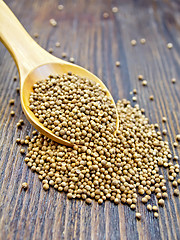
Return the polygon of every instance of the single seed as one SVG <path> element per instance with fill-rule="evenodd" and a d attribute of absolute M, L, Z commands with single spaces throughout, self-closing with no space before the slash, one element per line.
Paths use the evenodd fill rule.
<path fill-rule="evenodd" d="M 149 211 L 152 211 L 152 206 L 153 205 L 149 204 L 148 203 L 147 208 Z"/>
<path fill-rule="evenodd" d="M 11 116 L 14 116 L 15 114 L 14 110 L 13 112 L 12 110 L 10 113 Z"/>
<path fill-rule="evenodd" d="M 92 203 L 92 199 L 88 198 L 87 197 L 85 201 L 87 204 L 91 204 Z"/>
<path fill-rule="evenodd" d="M 118 7 L 113 7 L 112 10 L 113 13 L 117 13 L 118 11 Z"/>
<path fill-rule="evenodd" d="M 64 8 L 64 6 L 62 5 L 58 5 L 58 10 L 63 10 Z"/>
<path fill-rule="evenodd" d="M 174 180 L 172 183 L 173 187 L 177 187 L 178 185 L 177 181 Z"/>
<path fill-rule="evenodd" d="M 141 80 L 143 80 L 144 76 L 143 78 L 143 75 L 138 75 L 138 79 Z"/>
<path fill-rule="evenodd" d="M 133 211 L 134 210 L 136 209 L 136 205 L 135 204 L 131 204 L 130 207 Z"/>
<path fill-rule="evenodd" d="M 21 128 L 21 123 L 17 122 L 19 123 L 16 124 L 17 128 Z"/>
<path fill-rule="evenodd" d="M 136 94 L 137 94 L 137 89 L 133 89 L 133 93 Z"/>
<path fill-rule="evenodd" d="M 18 137 L 16 140 L 16 143 L 18 143 L 18 145 L 21 141 L 20 137 L 19 139 Z"/>
<path fill-rule="evenodd" d="M 172 78 L 171 81 L 173 84 L 176 83 L 176 79 L 174 78 Z"/>
<path fill-rule="evenodd" d="M 14 105 L 15 100 L 14 99 L 10 99 L 9 103 L 10 105 Z"/>
<path fill-rule="evenodd" d="M 22 119 L 20 119 L 19 122 L 22 126 L 24 124 L 24 120 Z"/>
<path fill-rule="evenodd" d="M 177 189 L 175 189 L 173 194 L 176 196 L 179 196 L 179 190 Z"/>
<path fill-rule="evenodd" d="M 168 196 L 167 192 L 163 192 L 165 193 L 162 193 L 162 197 L 164 198 L 168 198 Z"/>
<path fill-rule="evenodd" d="M 162 135 L 167 135 L 167 130 L 165 129 L 163 129 L 162 133 L 164 134 Z"/>
<path fill-rule="evenodd" d="M 120 65 L 120 61 L 116 61 L 116 66 L 119 67 Z"/>
<path fill-rule="evenodd" d="M 132 39 L 134 40 L 131 40 L 131 45 L 134 46 L 137 44 L 136 40 Z"/>
<path fill-rule="evenodd" d="M 139 221 L 141 218 L 141 214 L 140 213 L 136 213 L 136 217 Z"/>
<path fill-rule="evenodd" d="M 180 186 L 180 177 L 178 180 L 177 178 L 177 182 Z"/>
<path fill-rule="evenodd" d="M 15 81 L 17 80 L 17 76 L 15 75 L 13 78 L 14 82 Z"/>
<path fill-rule="evenodd" d="M 145 44 L 146 43 L 146 39 L 145 38 L 141 38 L 140 41 L 141 44 Z"/>
<path fill-rule="evenodd" d="M 137 101 L 137 97 L 135 96 L 133 96 L 132 99 L 135 103 Z"/>
<path fill-rule="evenodd" d="M 23 182 L 22 185 L 22 189 L 23 187 L 26 191 L 28 187 L 28 183 L 27 182 Z"/>
<path fill-rule="evenodd" d="M 58 25 L 57 24 L 56 20 L 52 18 L 52 19 L 49 20 L 50 24 L 54 27 Z"/>
<path fill-rule="evenodd" d="M 174 147 L 177 147 L 179 145 L 177 144 L 179 143 L 175 142 L 173 143 Z"/>
<path fill-rule="evenodd" d="M 64 57 L 65 59 L 67 55 L 64 51 L 62 54 L 63 59 Z"/>
<path fill-rule="evenodd" d="M 173 44 L 172 43 L 168 43 L 167 46 L 168 50 L 169 49 L 173 48 Z"/>
<path fill-rule="evenodd" d="M 152 102 L 154 100 L 154 96 L 152 95 L 151 94 L 149 98 Z"/>
<path fill-rule="evenodd" d="M 70 57 L 69 61 L 72 63 L 74 63 L 74 61 L 75 61 L 73 57 Z"/>
<path fill-rule="evenodd" d="M 109 18 L 109 13 L 105 12 L 103 14 L 103 18 L 105 19 Z"/>
<path fill-rule="evenodd" d="M 23 154 L 25 153 L 25 149 L 20 149 L 20 153 Z"/>
<path fill-rule="evenodd" d="M 145 80 L 143 80 L 142 83 L 143 86 L 147 86 L 147 81 Z"/>
<path fill-rule="evenodd" d="M 163 207 L 164 205 L 164 200 L 163 199 L 159 199 L 158 204 Z"/>
<path fill-rule="evenodd" d="M 167 121 L 166 117 L 162 117 L 162 122 L 166 122 Z"/>
<path fill-rule="evenodd" d="M 32 134 L 35 135 L 37 134 L 37 131 L 35 130 L 33 130 Z"/>
<path fill-rule="evenodd" d="M 40 35 L 36 32 L 33 34 L 34 38 L 38 38 L 39 36 Z"/>
<path fill-rule="evenodd" d="M 56 47 L 60 47 L 60 42 L 56 42 L 55 45 Z"/>
<path fill-rule="evenodd" d="M 20 92 L 20 88 L 18 86 L 16 89 L 17 94 L 18 93 Z"/>
<path fill-rule="evenodd" d="M 176 136 L 176 140 L 179 141 L 180 141 L 180 134 L 177 134 Z"/>
<path fill-rule="evenodd" d="M 44 185 L 43 183 L 43 188 L 45 191 L 49 189 L 49 184 L 45 183 Z"/>
<path fill-rule="evenodd" d="M 54 48 L 50 48 L 48 49 L 49 53 L 53 53 L 54 50 L 52 49 Z"/>
<path fill-rule="evenodd" d="M 154 205 L 152 208 L 153 211 L 158 211 L 158 207 Z"/>
<path fill-rule="evenodd" d="M 159 216 L 160 215 L 156 212 L 154 212 L 154 217 L 158 218 Z"/>
<path fill-rule="evenodd" d="M 175 162 L 176 161 L 180 158 L 176 155 L 174 157 Z"/>

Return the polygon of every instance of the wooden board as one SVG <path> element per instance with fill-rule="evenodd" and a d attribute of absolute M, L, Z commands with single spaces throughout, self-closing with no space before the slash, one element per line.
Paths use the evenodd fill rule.
<path fill-rule="evenodd" d="M 73 0 L 64 1 L 32 0 L 6 0 L 7 3 L 31 35 L 38 31 L 39 35 L 38 43 L 46 49 L 53 48 L 56 56 L 61 57 L 62 52 L 66 52 L 68 57 L 74 57 L 76 63 L 88 69 L 101 78 L 110 90 L 115 100 L 124 98 L 131 99 L 130 92 L 133 88 L 137 89 L 138 104 L 146 110 L 146 114 L 152 123 L 159 123 L 161 129 L 167 128 L 168 134 L 166 138 L 172 145 L 177 133 L 180 133 L 180 53 L 180 5 L 178 0 L 145 1 L 141 0 L 136 1 L 130 0 L 113 1 L 103 0 Z M 20 100 L 15 88 L 19 86 L 18 80 L 13 82 L 13 76 L 18 74 L 16 67 L 10 55 L 4 46 L 0 43 L 0 239 L 4 240 L 9 239 L 68 239 L 96 240 L 107 239 L 115 240 L 121 239 L 125 240 L 148 239 L 180 239 L 180 201 L 179 197 L 174 198 L 171 184 L 167 182 L 169 200 L 165 202 L 165 208 L 159 208 L 159 219 L 155 219 L 142 203 L 138 201 L 138 210 L 142 215 L 142 221 L 136 221 L 134 212 L 128 207 L 121 204 L 116 206 L 109 201 L 100 206 L 95 202 L 89 207 L 83 201 L 67 200 L 66 195 L 51 189 L 48 193 L 43 190 L 37 174 L 32 173 L 24 162 L 23 157 L 20 153 L 20 147 L 15 142 L 18 137 L 23 138 L 33 130 L 21 110 Z M 143 87 L 137 79 L 138 74 L 144 74 L 149 86 Z M 16 124 L 20 118 L 24 119 L 25 123 L 21 130 L 16 129 Z M 49 23 L 49 18 L 55 18 L 59 25 L 54 29 Z M 30 186 L 26 192 L 21 190 L 21 184 L 26 181 Z M 137 45 L 133 48 L 129 42 L 133 39 L 137 39 Z M 8 103 L 11 98 L 15 98 L 15 105 L 10 107 Z M 179 155 L 180 147 L 176 149 L 172 148 L 173 155 Z M 112 13 L 111 8 L 116 5 L 119 9 L 118 13 Z M 167 42 L 172 42 L 174 46 L 171 50 L 166 47 Z M 61 3 L 65 6 L 61 12 L 56 8 Z M 121 62 L 121 67 L 117 68 L 114 64 L 117 60 Z M 167 117 L 167 124 L 162 124 L 162 116 Z M 56 48 L 55 41 L 60 41 L 62 47 Z M 104 11 L 110 14 L 108 19 L 103 18 Z M 140 38 L 146 38 L 146 44 L 140 44 Z M 15 112 L 15 117 L 10 117 L 10 112 L 13 108 Z M 176 85 L 170 82 L 173 77 L 177 79 Z M 149 100 L 149 95 L 154 95 L 154 101 Z M 166 170 L 162 170 L 163 174 L 167 177 Z M 156 203 L 155 197 L 151 203 Z"/>

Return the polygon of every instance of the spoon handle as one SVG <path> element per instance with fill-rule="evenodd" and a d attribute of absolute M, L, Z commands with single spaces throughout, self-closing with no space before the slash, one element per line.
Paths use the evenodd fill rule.
<path fill-rule="evenodd" d="M 48 62 L 52 62 L 56 59 L 52 55 L 47 52 L 36 43 L 30 36 L 6 4 L 1 0 L 0 1 L 0 39 L 9 51 L 15 61 L 16 64 L 19 71 L 21 81 L 23 81 L 31 70 L 35 68 L 38 64 L 39 65 L 46 63 L 48 58 Z"/>

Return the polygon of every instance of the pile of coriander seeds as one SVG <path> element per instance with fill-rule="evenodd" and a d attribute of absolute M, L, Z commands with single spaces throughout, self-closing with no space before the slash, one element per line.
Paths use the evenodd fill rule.
<path fill-rule="evenodd" d="M 62 124 L 63 130 L 63 135 L 71 137 L 72 133 L 66 134 L 72 125 L 78 122 L 83 125 L 71 129 L 75 129 L 73 136 L 75 141 L 74 147 L 68 147 L 59 144 L 38 133 L 29 141 L 28 152 L 24 160 L 31 169 L 39 174 L 39 178 L 42 182 L 44 190 L 48 190 L 51 185 L 60 192 L 65 191 L 69 199 L 82 199 L 89 204 L 95 199 L 101 205 L 104 201 L 109 200 L 117 204 L 121 202 L 130 206 L 131 209 L 136 209 L 138 195 L 142 196 L 141 200 L 144 204 L 148 203 L 147 209 L 155 211 L 154 215 L 158 218 L 158 207 L 149 205 L 152 195 L 155 195 L 160 206 L 164 206 L 164 199 L 168 197 L 166 185 L 166 181 L 160 173 L 160 168 L 164 167 L 169 169 L 169 180 L 173 182 L 175 187 L 174 194 L 179 196 L 178 184 L 180 181 L 176 179 L 179 172 L 179 165 L 171 162 L 172 155 L 167 141 L 163 141 L 160 131 L 156 131 L 157 124 L 150 124 L 148 118 L 145 117 L 137 104 L 133 108 L 128 101 L 124 99 L 117 102 L 117 106 L 119 121 L 119 129 L 114 136 L 115 112 L 110 103 L 106 104 L 105 113 L 110 113 L 111 118 L 106 126 L 102 118 L 98 121 L 94 121 L 94 126 L 89 124 L 86 126 L 80 121 L 84 116 L 75 117 L 80 113 L 84 113 L 80 108 L 86 108 L 90 102 L 89 97 L 85 98 L 77 90 L 71 95 L 79 95 L 74 103 L 78 105 L 78 111 L 73 113 L 73 115 L 68 115 L 73 111 L 65 110 L 73 100 L 73 98 L 68 99 L 68 94 L 64 98 L 64 111 L 59 110 L 63 117 L 63 122 L 66 115 L 70 118 L 71 125 L 67 127 Z M 39 82 L 34 88 L 35 92 L 31 94 L 31 109 L 38 116 L 43 118 L 43 123 L 50 120 L 49 125 L 54 129 L 56 118 L 52 118 L 46 115 L 43 108 L 49 97 L 48 103 L 50 105 L 49 101 L 54 101 L 55 105 L 55 99 L 63 99 L 58 97 L 62 92 L 58 90 L 57 83 L 59 83 L 63 90 L 63 95 L 66 88 L 70 91 L 71 81 L 75 76 L 66 74 L 62 76 L 67 80 L 69 87 L 61 83 L 61 76 L 56 77 L 52 76 L 45 81 Z M 96 87 L 86 79 L 82 80 L 90 84 L 97 93 L 102 92 L 102 99 L 99 98 L 99 94 L 93 94 L 93 103 L 98 101 L 100 108 L 94 108 L 94 103 L 88 109 L 88 115 L 92 110 L 96 117 L 99 116 L 98 111 L 103 112 L 102 108 L 103 104 L 101 100 L 105 98 L 104 92 Z M 85 128 L 87 135 L 83 138 L 81 134 L 76 138 L 76 128 L 78 133 L 82 132 Z M 96 129 L 96 124 L 98 130 L 94 132 L 94 136 L 89 137 L 88 126 L 91 130 Z M 52 93 L 44 98 L 45 92 Z M 84 99 L 79 106 L 77 101 Z M 80 90 L 89 90 L 85 86 Z M 88 123 L 92 121 L 91 118 L 87 118 Z M 39 105 L 42 111 L 37 110 Z M 76 143 L 85 143 L 80 146 Z M 51 108 L 52 112 L 57 110 Z M 99 128 L 99 124 L 104 127 Z M 90 97 L 92 93 L 88 93 Z M 71 77 L 68 81 L 69 75 Z M 64 138 L 69 140 L 71 138 Z"/>
<path fill-rule="evenodd" d="M 30 109 L 44 126 L 51 130 L 57 136 L 69 141 L 73 144 L 81 144 L 87 146 L 93 145 L 91 144 L 106 131 L 114 133 L 116 129 L 116 121 L 117 119 L 115 106 L 111 103 L 111 98 L 107 96 L 107 91 L 101 88 L 100 84 L 86 78 L 79 77 L 70 72 L 67 74 L 52 76 L 44 80 L 38 82 L 33 86 L 34 92 L 31 93 L 29 101 L 30 103 Z"/>

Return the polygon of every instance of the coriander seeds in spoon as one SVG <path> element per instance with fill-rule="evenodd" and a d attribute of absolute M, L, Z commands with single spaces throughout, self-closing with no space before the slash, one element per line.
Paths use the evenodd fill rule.
<path fill-rule="evenodd" d="M 101 80 L 84 68 L 57 58 L 53 56 L 43 49 L 31 38 L 11 11 L 2 0 L 0 2 L 0 39 L 10 52 L 15 61 L 19 71 L 20 77 L 20 93 L 22 109 L 30 123 L 40 132 L 52 140 L 67 146 L 73 146 L 74 143 L 87 145 L 101 134 L 102 136 L 108 132 L 115 132 L 119 125 L 117 111 L 113 98 L 108 90 Z"/>

